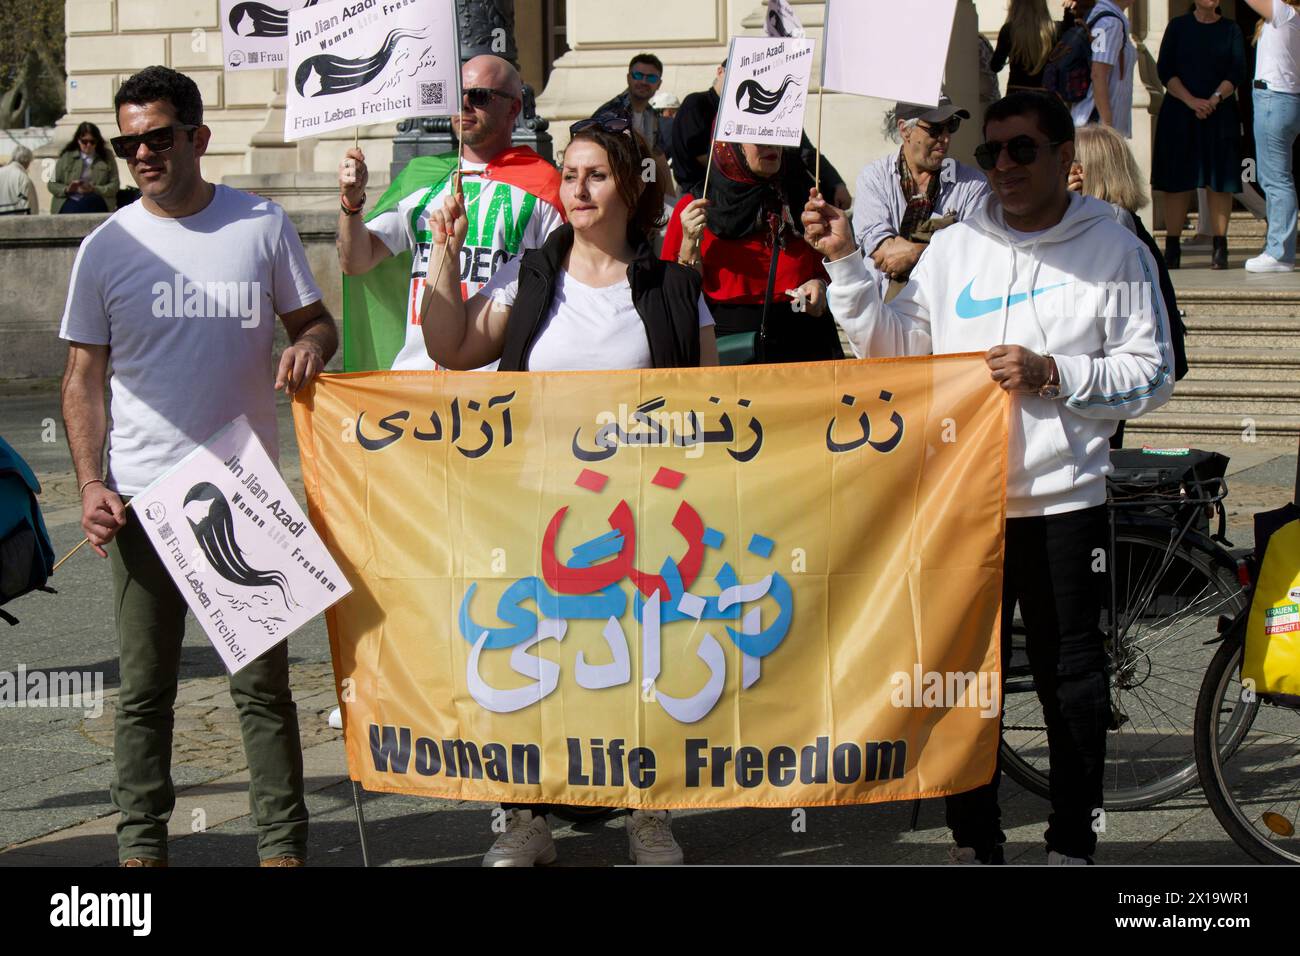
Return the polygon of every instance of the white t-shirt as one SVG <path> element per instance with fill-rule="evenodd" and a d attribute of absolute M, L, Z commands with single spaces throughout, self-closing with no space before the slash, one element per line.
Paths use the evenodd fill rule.
<path fill-rule="evenodd" d="M 1125 137 L 1131 137 L 1134 71 L 1138 56 L 1137 49 L 1131 38 L 1131 29 L 1122 10 L 1107 0 L 1098 0 L 1087 20 L 1091 26 L 1093 62 L 1109 64 L 1113 67 L 1109 80 L 1110 103 L 1114 128 Z M 1089 122 L 1095 107 L 1094 93 L 1091 87 L 1084 99 L 1072 108 L 1072 115 L 1076 126 L 1084 126 Z M 1112 16 L 1099 16 L 1104 12 L 1117 14 L 1122 20 Z"/>
<path fill-rule="evenodd" d="M 1266 82 L 1268 90 L 1295 94 L 1300 92 L 1300 20 L 1295 9 L 1281 0 L 1274 0 L 1272 18 L 1264 23 L 1257 48 L 1255 79 Z"/>
<path fill-rule="evenodd" d="M 527 249 L 538 248 L 563 221 L 559 209 L 519 187 L 478 176 L 465 175 L 462 186 L 471 228 L 460 254 L 459 271 L 463 299 L 469 299 L 480 290 L 505 262 Z M 429 271 L 431 247 L 430 211 L 440 209 L 453 184 L 449 176 L 434 195 L 428 190 L 414 192 L 395 206 L 366 223 L 368 229 L 379 236 L 393 254 L 410 250 L 413 258 L 408 299 L 405 343 L 394 361 L 393 369 L 434 369 L 436 364 L 428 356 L 419 319 L 419 300 Z M 461 168 L 481 172 L 486 165 L 466 162 Z"/>
<path fill-rule="evenodd" d="M 278 454 L 274 385 L 276 366 L 273 344 L 275 318 L 321 299 L 297 233 L 280 205 L 218 184 L 211 202 L 201 212 L 179 219 L 154 216 L 138 201 L 120 209 L 82 242 L 74 264 L 59 337 L 71 342 L 110 346 L 111 400 L 107 485 L 122 495 L 135 495 L 236 417 L 244 413 L 273 460 Z"/>
<path fill-rule="evenodd" d="M 598 288 L 583 284 L 563 270 L 557 276 L 550 310 L 528 358 L 528 369 L 532 371 L 639 369 L 652 367 L 650 347 L 644 324 L 632 301 L 630 284 L 626 278 L 614 285 Z M 514 259 L 502 267 L 480 293 L 505 307 L 512 307 L 517 293 L 520 260 Z M 700 328 L 712 326 L 715 322 L 701 294 L 698 304 Z"/>

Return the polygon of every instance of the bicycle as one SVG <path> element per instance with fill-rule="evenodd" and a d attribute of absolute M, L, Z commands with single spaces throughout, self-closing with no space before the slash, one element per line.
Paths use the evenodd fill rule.
<path fill-rule="evenodd" d="M 1220 622 L 1218 647 L 1204 677 L 1197 702 L 1195 729 L 1196 755 L 1199 779 L 1209 805 L 1227 834 L 1256 861 L 1267 864 L 1300 864 L 1300 742 L 1300 697 L 1263 693 L 1243 682 L 1240 673 L 1245 650 L 1250 605 Z M 1298 457 L 1294 503 L 1278 510 L 1255 515 L 1256 548 L 1247 569 L 1253 586 L 1271 534 L 1300 517 L 1300 461 Z"/>
<path fill-rule="evenodd" d="M 1195 708 L 1202 675 L 1210 664 L 1219 616 L 1237 614 L 1245 605 L 1241 558 L 1228 547 L 1223 501 L 1229 491 L 1222 473 L 1228 459 L 1194 452 L 1183 461 L 1165 460 L 1165 467 L 1135 466 L 1132 452 L 1112 453 L 1120 466 L 1108 482 L 1110 542 L 1101 628 L 1106 638 L 1112 717 L 1107 743 L 1104 806 L 1115 811 L 1150 806 L 1184 792 L 1198 782 L 1194 738 Z M 1005 773 L 1030 791 L 1046 798 L 1050 795 L 1045 721 L 1025 659 L 1022 636 L 1007 663 L 1001 757 Z M 1218 532 L 1210 534 L 1210 519 L 1218 518 Z"/>

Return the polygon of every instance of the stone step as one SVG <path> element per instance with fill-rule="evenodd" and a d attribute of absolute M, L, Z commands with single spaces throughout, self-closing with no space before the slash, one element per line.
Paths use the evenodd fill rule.
<path fill-rule="evenodd" d="M 1126 424 L 1125 446 L 1136 447 L 1146 441 L 1164 447 L 1194 447 L 1202 443 L 1236 441 L 1294 448 L 1300 431 L 1300 414 L 1258 414 L 1247 416 L 1229 413 L 1190 413 L 1180 411 L 1171 405 Z"/>
<path fill-rule="evenodd" d="M 1178 413 L 1217 413 L 1242 416 L 1269 415 L 1300 415 L 1300 382 L 1198 379 L 1188 377 L 1176 384 L 1174 396 L 1165 408 Z"/>
<path fill-rule="evenodd" d="M 1252 288 L 1246 273 L 1238 269 L 1234 275 L 1237 281 L 1233 284 L 1226 282 L 1222 287 L 1204 288 L 1178 287 L 1178 274 L 1173 273 L 1179 306 L 1190 317 L 1208 316 L 1267 317 L 1300 317 L 1300 274 L 1293 288 Z"/>
<path fill-rule="evenodd" d="M 1279 382 L 1300 382 L 1300 349 L 1189 347 L 1187 353 L 1189 369 L 1187 381 L 1197 380 Z"/>
<path fill-rule="evenodd" d="M 1213 348 L 1300 349 L 1300 316 L 1228 315 L 1189 313 L 1185 321 L 1187 329 L 1186 345 L 1190 348 Z"/>

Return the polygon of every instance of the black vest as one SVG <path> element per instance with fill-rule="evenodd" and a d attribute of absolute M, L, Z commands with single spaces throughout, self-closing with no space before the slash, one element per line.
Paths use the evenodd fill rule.
<path fill-rule="evenodd" d="M 654 368 L 696 367 L 700 363 L 698 303 L 701 290 L 701 278 L 697 271 L 656 258 L 650 247 L 642 241 L 627 271 L 633 303 L 644 324 Z M 499 366 L 500 371 L 527 371 L 529 356 L 550 311 L 556 278 L 574 239 L 572 227 L 566 224 L 554 231 L 542 247 L 526 251 L 522 256 L 517 293 L 506 328 L 504 349 Z"/>

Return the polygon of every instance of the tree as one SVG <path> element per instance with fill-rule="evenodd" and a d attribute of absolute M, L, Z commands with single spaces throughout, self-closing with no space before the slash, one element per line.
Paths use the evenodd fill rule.
<path fill-rule="evenodd" d="M 6 4 L 4 29 L 0 31 L 0 128 L 22 127 L 30 120 L 31 125 L 51 125 L 64 113 L 65 55 L 65 21 L 63 0 L 22 0 Z"/>

